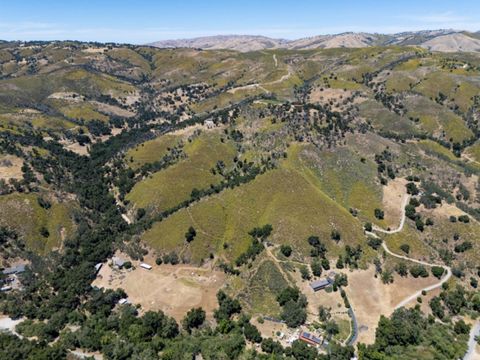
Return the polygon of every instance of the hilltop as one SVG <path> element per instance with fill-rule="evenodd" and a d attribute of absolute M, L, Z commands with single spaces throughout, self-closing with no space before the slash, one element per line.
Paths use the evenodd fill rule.
<path fill-rule="evenodd" d="M 223 35 L 174 40 L 165 40 L 151 43 L 150 45 L 161 48 L 176 48 L 219 49 L 227 49 L 245 52 L 266 49 L 289 49 L 300 50 L 322 48 L 357 48 L 394 45 L 404 46 L 408 45 L 419 46 L 435 51 L 448 52 L 480 52 L 480 41 L 477 33 L 469 33 L 461 31 L 447 30 L 427 30 L 423 31 L 405 32 L 393 34 L 361 33 L 350 32 L 330 35 L 322 35 L 293 40 L 275 39 L 262 36 L 238 35 Z"/>

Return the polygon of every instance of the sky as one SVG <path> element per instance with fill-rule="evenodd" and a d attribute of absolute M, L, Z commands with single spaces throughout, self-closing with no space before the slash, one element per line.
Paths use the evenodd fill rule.
<path fill-rule="evenodd" d="M 458 0 L 454 1 L 434 0 L 362 0 L 295 0 L 199 0 L 195 1 L 177 0 L 164 1 L 142 0 L 98 0 L 62 1 L 52 0 L 38 1 L 28 0 L 14 1 L 0 0 L 0 40 L 75 40 L 143 44 L 159 40 L 186 38 L 224 34 L 262 35 L 275 38 L 294 39 L 322 34 L 330 34 L 350 31 L 388 33 L 429 29 L 450 29 L 474 31 L 480 31 L 480 0 Z"/>

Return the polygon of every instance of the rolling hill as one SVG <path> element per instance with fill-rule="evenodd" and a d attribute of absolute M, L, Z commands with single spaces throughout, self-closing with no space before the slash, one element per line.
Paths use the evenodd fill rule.
<path fill-rule="evenodd" d="M 461 358 L 466 350 L 469 328 L 466 322 L 479 317 L 480 209 L 480 53 L 473 51 L 478 38 L 450 30 L 389 35 L 348 33 L 289 41 L 255 37 L 218 37 L 163 43 L 163 47 L 59 41 L 55 42 L 0 42 L 0 268 L 0 311 L 23 339 L 0 330 L 0 357 L 40 359 L 103 354 L 105 359 L 220 359 L 351 359 L 357 351 L 364 359 Z M 316 350 L 295 338 L 304 330 L 329 341 Z"/>
<path fill-rule="evenodd" d="M 428 31 L 405 32 L 394 34 L 344 33 L 328 35 L 322 35 L 293 40 L 275 39 L 262 36 L 238 35 L 223 35 L 203 37 L 189 39 L 169 40 L 154 42 L 149 45 L 161 48 L 182 48 L 215 49 L 227 49 L 245 52 L 266 49 L 285 49 L 300 50 L 322 48 L 358 48 L 374 46 L 399 45 L 404 46 L 420 46 L 433 51 L 448 52 L 480 52 L 479 44 L 475 34 L 461 31 L 447 30 L 430 30 Z"/>

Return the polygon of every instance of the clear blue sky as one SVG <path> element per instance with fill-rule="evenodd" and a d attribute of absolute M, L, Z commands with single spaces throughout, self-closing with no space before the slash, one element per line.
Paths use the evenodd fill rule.
<path fill-rule="evenodd" d="M 51 0 L 41 1 L 26 0 L 12 1 L 0 0 L 0 40 L 45 40 L 64 39 L 137 43 L 145 43 L 159 40 L 222 34 L 248 34 L 291 39 L 321 34 L 357 31 L 391 33 L 412 30 L 448 28 L 476 31 L 480 30 L 480 0 L 459 0 L 455 1 L 433 0 L 380 0 L 376 1 L 346 0 L 275 0 L 203 0 L 194 1 L 174 0 L 167 1 L 129 0 L 96 0 Z"/>

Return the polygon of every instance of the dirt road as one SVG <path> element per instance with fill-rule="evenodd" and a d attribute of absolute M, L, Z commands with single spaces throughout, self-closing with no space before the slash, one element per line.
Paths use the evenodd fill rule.
<path fill-rule="evenodd" d="M 405 195 L 401 205 L 402 212 L 400 224 L 399 225 L 396 229 L 392 230 L 385 230 L 375 225 L 373 226 L 373 230 L 387 234 L 393 234 L 402 231 L 404 225 L 406 220 L 405 208 L 408 203 L 410 199 L 410 195 Z"/>
<path fill-rule="evenodd" d="M 468 344 L 468 350 L 464 357 L 463 356 L 463 360 L 479 360 L 480 358 L 480 353 L 476 352 L 477 343 L 475 339 L 476 336 L 480 336 L 480 321 L 477 321 L 473 327 L 472 327 Z"/>
<path fill-rule="evenodd" d="M 382 242 L 382 247 L 388 254 L 392 256 L 419 264 L 431 267 L 434 266 L 438 266 L 444 268 L 446 271 L 446 273 L 438 283 L 428 286 L 418 291 L 404 299 L 394 307 L 397 309 L 406 305 L 410 302 L 421 296 L 422 292 L 427 292 L 436 289 L 440 287 L 449 280 L 452 274 L 451 268 L 445 265 L 441 264 L 430 263 L 410 258 L 406 256 L 400 255 L 393 252 L 389 249 L 385 242 Z M 373 231 L 379 232 L 387 234 L 392 234 L 400 232 L 403 228 L 406 220 L 405 208 L 409 202 L 410 196 L 406 194 L 401 204 L 402 214 L 401 220 L 399 225 L 396 229 L 392 230 L 386 230 L 382 229 L 377 226 L 373 226 Z M 370 231 L 366 233 L 378 238 L 378 236 Z"/>

